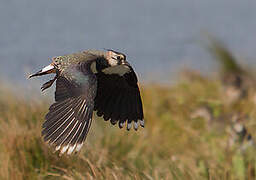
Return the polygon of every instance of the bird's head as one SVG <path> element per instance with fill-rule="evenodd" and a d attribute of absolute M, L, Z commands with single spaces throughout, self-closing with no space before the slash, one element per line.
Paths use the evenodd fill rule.
<path fill-rule="evenodd" d="M 107 53 L 106 59 L 109 65 L 110 66 L 114 66 L 121 65 L 126 63 L 126 56 L 122 53 L 112 50 L 108 50 Z"/>
<path fill-rule="evenodd" d="M 128 62 L 127 63 L 125 54 L 112 50 L 110 50 L 108 49 L 105 56 L 105 62 L 103 61 L 100 62 L 101 65 L 104 63 L 106 64 L 102 66 L 101 66 L 100 71 L 106 74 L 117 74 L 121 76 L 129 71 L 130 71 L 130 66 Z"/>

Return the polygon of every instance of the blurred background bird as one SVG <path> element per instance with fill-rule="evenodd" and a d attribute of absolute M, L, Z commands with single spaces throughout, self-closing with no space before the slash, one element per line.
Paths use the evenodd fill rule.
<path fill-rule="evenodd" d="M 119 128 L 123 128 L 127 122 L 126 130 L 130 130 L 133 124 L 135 131 L 140 126 L 144 127 L 143 110 L 137 78 L 133 69 L 126 60 L 126 56 L 119 52 L 112 50 L 103 51 L 90 50 L 52 58 L 52 63 L 36 73 L 29 76 L 29 78 L 48 74 L 52 73 L 56 73 L 55 78 L 47 82 L 41 87 L 42 91 L 50 87 L 56 80 L 55 103 L 49 109 L 48 113 L 45 117 L 42 133 L 45 141 L 54 146 L 56 151 L 60 151 L 60 154 L 76 152 L 80 150 L 85 140 L 91 125 L 93 110 L 96 110 L 98 116 L 103 116 L 104 120 L 109 120 L 114 126 L 118 121 Z"/>

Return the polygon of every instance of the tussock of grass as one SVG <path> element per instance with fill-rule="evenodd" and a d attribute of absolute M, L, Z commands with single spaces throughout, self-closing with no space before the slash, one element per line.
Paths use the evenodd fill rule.
<path fill-rule="evenodd" d="M 250 97 L 240 101 L 230 107 L 225 104 L 221 89 L 221 83 L 216 80 L 208 79 L 189 71 L 189 78 L 172 87 L 163 87 L 155 85 L 142 86 L 142 94 L 145 112 L 146 127 L 135 132 L 117 128 L 99 118 L 95 117 L 84 147 L 79 154 L 69 157 L 64 156 L 58 157 L 43 141 L 41 137 L 41 123 L 50 103 L 44 100 L 22 98 L 20 94 L 16 95 L 5 90 L 0 90 L 0 179 L 88 179 L 92 178 L 99 179 L 216 179 L 242 179 L 255 178 L 255 147 L 250 147 L 243 151 L 239 150 L 241 145 L 237 142 L 231 146 L 228 142 L 230 136 L 227 130 L 231 122 L 230 114 L 239 112 L 246 114 L 251 118 L 246 123 L 250 132 L 254 136 L 255 116 L 255 106 Z M 213 113 L 213 122 L 209 124 L 203 117 L 191 118 L 191 114 L 202 106 L 208 106 Z"/>
<path fill-rule="evenodd" d="M 216 61 L 218 61 L 221 67 L 221 70 L 225 73 L 243 73 L 244 71 L 241 67 L 237 62 L 237 60 L 234 56 L 223 43 L 214 38 L 210 37 L 208 37 L 210 41 L 209 49 L 212 54 L 215 58 Z"/>

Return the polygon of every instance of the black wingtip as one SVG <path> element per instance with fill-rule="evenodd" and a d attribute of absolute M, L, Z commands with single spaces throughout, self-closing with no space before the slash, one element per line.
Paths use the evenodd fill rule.
<path fill-rule="evenodd" d="M 124 127 L 125 123 L 126 122 L 119 121 L 119 128 L 122 129 Z"/>

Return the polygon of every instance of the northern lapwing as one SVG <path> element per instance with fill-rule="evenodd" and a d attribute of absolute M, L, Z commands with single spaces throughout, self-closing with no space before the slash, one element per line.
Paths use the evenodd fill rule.
<path fill-rule="evenodd" d="M 85 140 L 91 125 L 92 120 L 93 110 L 97 111 L 97 116 L 103 116 L 104 120 L 109 120 L 114 125 L 118 122 L 119 128 L 123 128 L 126 124 L 126 129 L 130 130 L 133 123 L 133 127 L 136 131 L 139 126 L 144 127 L 144 119 L 142 102 L 136 74 L 131 66 L 126 60 L 126 56 L 119 52 L 112 50 L 101 51 L 93 50 L 89 50 L 52 58 L 52 63 L 36 73 L 29 76 L 29 78 L 53 73 L 57 74 L 53 79 L 47 82 L 41 87 L 42 91 L 50 87 L 56 80 L 55 102 L 50 106 L 49 111 L 46 115 L 42 128 L 42 135 L 47 142 L 62 154 L 66 153 L 71 154 L 80 150 Z"/>

